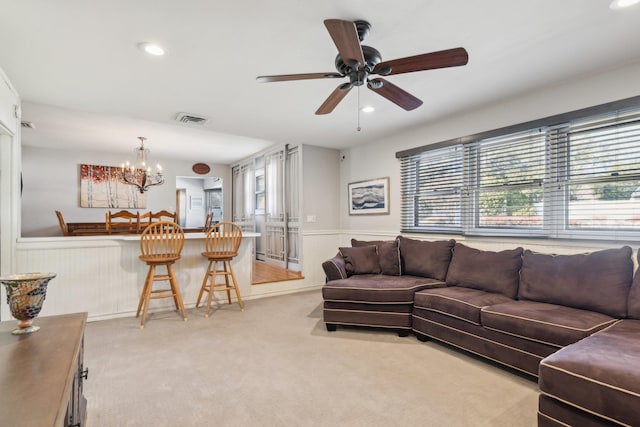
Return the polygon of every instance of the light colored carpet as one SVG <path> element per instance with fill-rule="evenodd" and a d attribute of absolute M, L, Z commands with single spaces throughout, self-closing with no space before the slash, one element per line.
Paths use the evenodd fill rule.
<path fill-rule="evenodd" d="M 202 311 L 188 310 L 189 321 L 183 322 L 175 311 L 149 315 L 144 331 L 139 329 L 139 320 L 133 317 L 88 323 L 85 338 L 85 362 L 91 371 L 84 391 L 88 401 L 88 425 L 93 426 L 379 426 L 510 426 L 536 426 L 537 384 L 533 380 L 434 342 L 422 343 L 412 336 L 401 338 L 392 332 L 357 328 L 340 328 L 335 332 L 327 332 L 322 321 L 322 301 L 320 290 L 249 301 L 243 313 L 236 304 L 221 306 L 206 320 Z"/>

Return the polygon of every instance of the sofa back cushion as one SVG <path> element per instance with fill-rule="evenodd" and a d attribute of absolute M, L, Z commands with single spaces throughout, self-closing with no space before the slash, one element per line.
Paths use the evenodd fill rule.
<path fill-rule="evenodd" d="M 472 248 L 456 242 L 453 251 L 453 255 L 446 279 L 447 286 L 461 286 L 491 292 L 500 293 L 511 298 L 515 298 L 518 292 L 519 272 L 522 261 L 522 247 L 496 252 Z"/>
<path fill-rule="evenodd" d="M 377 248 L 374 244 L 369 246 L 353 247 L 340 247 L 339 250 L 341 255 L 345 261 L 345 268 L 347 275 L 362 274 L 380 274 L 380 268 L 378 260 Z"/>
<path fill-rule="evenodd" d="M 519 298 L 600 312 L 615 317 L 627 317 L 627 299 L 632 282 L 633 270 L 632 251 L 630 247 L 625 246 L 618 249 L 608 249 L 585 254 L 561 255 L 541 254 L 528 250 L 524 252 L 520 283 Z"/>
<path fill-rule="evenodd" d="M 456 240 L 428 241 L 422 241 L 399 236 L 398 238 L 402 263 L 402 274 L 424 277 L 428 277 L 444 281 L 446 277 L 452 255 L 452 249 Z"/>
<path fill-rule="evenodd" d="M 632 283 L 628 298 L 628 317 L 635 319 L 640 319 L 640 268 L 638 268 L 635 273 Z M 640 249 L 637 253 L 638 264 L 640 265 Z"/>
<path fill-rule="evenodd" d="M 397 239 L 390 241 L 362 241 L 354 239 L 351 239 L 351 243 L 352 247 L 356 247 L 369 246 L 373 245 L 377 247 L 379 266 L 382 274 L 396 276 L 401 275 L 401 269 L 399 248 Z"/>

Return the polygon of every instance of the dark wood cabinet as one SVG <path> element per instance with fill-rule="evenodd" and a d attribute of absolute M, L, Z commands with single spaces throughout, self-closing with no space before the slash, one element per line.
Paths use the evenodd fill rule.
<path fill-rule="evenodd" d="M 87 313 L 76 313 L 64 315 L 38 318 L 33 322 L 41 327 L 40 331 L 27 335 L 20 336 L 10 334 L 17 324 L 15 320 L 0 322 L 0 411 L 0 424 L 9 426 L 60 427 L 74 426 L 81 427 L 86 425 L 86 400 L 83 394 L 83 382 L 88 378 L 88 369 L 84 366 L 83 355 L 84 335 Z"/>

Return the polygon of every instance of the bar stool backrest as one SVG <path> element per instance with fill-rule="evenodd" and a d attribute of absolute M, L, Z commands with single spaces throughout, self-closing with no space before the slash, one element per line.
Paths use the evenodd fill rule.
<path fill-rule="evenodd" d="M 171 257 L 179 257 L 184 244 L 184 233 L 181 227 L 177 224 L 172 222 L 163 221 L 150 224 L 142 233 L 140 240 L 140 248 L 142 257 L 160 257 L 164 256 Z"/>
<path fill-rule="evenodd" d="M 242 239 L 242 230 L 237 224 L 230 222 L 220 222 L 209 229 L 205 242 L 205 249 L 207 253 L 215 253 L 223 256 L 234 257 L 237 255 Z"/>

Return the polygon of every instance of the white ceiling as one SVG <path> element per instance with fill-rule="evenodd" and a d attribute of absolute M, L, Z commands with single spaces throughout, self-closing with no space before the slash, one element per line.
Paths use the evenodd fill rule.
<path fill-rule="evenodd" d="M 0 0 L 0 65 L 23 99 L 23 120 L 35 122 L 36 130 L 24 129 L 21 137 L 25 145 L 67 148 L 78 147 L 128 153 L 137 143 L 137 136 L 147 136 L 154 155 L 196 161 L 231 163 L 275 143 L 302 143 L 337 148 L 347 148 L 459 112 L 472 109 L 579 76 L 591 74 L 640 60 L 640 4 L 624 11 L 611 11 L 608 0 L 406 0 L 393 2 L 377 0 L 314 1 L 297 0 L 171 1 L 137 0 L 85 1 L 81 0 Z M 334 71 L 335 47 L 322 22 L 325 18 L 366 19 L 373 25 L 364 43 L 378 49 L 386 60 L 462 46 L 470 53 L 468 66 L 390 76 L 386 78 L 424 101 L 421 107 L 408 113 L 363 86 L 359 104 L 375 105 L 376 113 L 361 115 L 362 132 L 356 132 L 358 91 L 354 88 L 331 115 L 317 116 L 315 110 L 342 80 L 332 79 L 257 84 L 255 77 L 261 75 Z M 139 42 L 156 41 L 169 51 L 163 58 L 145 56 L 136 46 Z M 211 118 L 204 127 L 179 124 L 172 119 L 181 111 Z"/>

